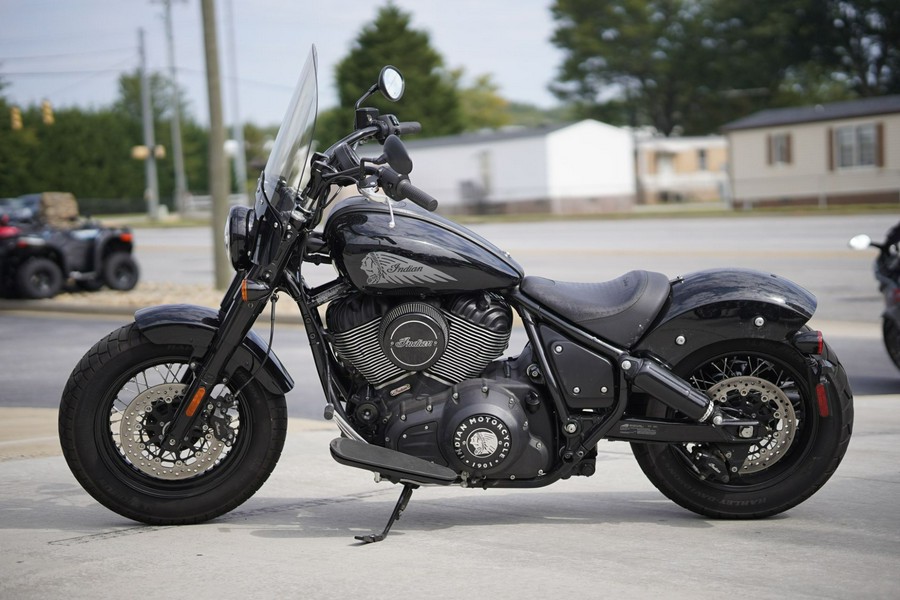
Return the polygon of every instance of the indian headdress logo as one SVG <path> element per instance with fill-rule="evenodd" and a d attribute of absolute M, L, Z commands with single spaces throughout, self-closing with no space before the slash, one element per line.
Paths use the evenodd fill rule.
<path fill-rule="evenodd" d="M 370 252 L 363 259 L 361 263 L 361 269 L 367 274 L 367 285 L 398 284 L 423 284 L 456 281 L 455 278 L 425 264 L 407 258 L 384 252 Z"/>

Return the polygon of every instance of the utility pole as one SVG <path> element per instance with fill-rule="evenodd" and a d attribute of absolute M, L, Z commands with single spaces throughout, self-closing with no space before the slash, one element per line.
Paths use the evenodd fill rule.
<path fill-rule="evenodd" d="M 237 191 L 246 202 L 247 194 L 247 174 L 245 144 L 243 128 L 243 123 L 240 117 L 238 94 L 238 81 L 236 55 L 236 48 L 232 0 L 226 0 L 226 20 L 228 27 L 229 40 L 228 49 L 229 69 L 231 73 L 231 84 L 230 88 L 232 109 L 232 137 L 237 143 L 238 147 L 234 162 L 235 177 L 238 187 Z"/>
<path fill-rule="evenodd" d="M 223 119 L 214 0 L 201 0 L 209 111 L 209 178 L 212 201 L 212 228 L 214 244 L 214 263 L 215 283 L 216 289 L 224 289 L 229 285 L 232 275 L 232 270 L 223 245 L 219 240 L 226 221 L 228 208 L 228 174 L 224 146 L 225 141 Z"/>
<path fill-rule="evenodd" d="M 171 6 L 171 0 L 162 0 L 165 7 L 165 24 L 167 43 L 168 67 L 171 86 L 171 100 L 172 117 L 171 121 L 173 158 L 175 173 L 175 208 L 184 218 L 186 210 L 186 198 L 188 191 L 184 163 L 180 122 L 180 106 L 175 64 Z"/>
<path fill-rule="evenodd" d="M 139 29 L 140 72 L 141 76 L 141 95 L 144 144 L 148 151 L 145 161 L 145 171 L 146 185 L 145 198 L 147 202 L 148 217 L 155 222 L 158 216 L 159 196 L 155 152 L 155 145 L 154 129 L 150 87 L 147 72 L 146 55 L 143 29 Z"/>

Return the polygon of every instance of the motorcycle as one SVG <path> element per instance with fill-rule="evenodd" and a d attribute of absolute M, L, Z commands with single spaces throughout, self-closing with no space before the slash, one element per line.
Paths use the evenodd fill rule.
<path fill-rule="evenodd" d="M 384 530 L 356 538 L 369 543 L 383 540 L 419 485 L 456 485 L 466 488 L 536 488 L 575 476 L 593 476 L 600 440 L 628 441 L 643 472 L 660 491 L 682 507 L 708 517 L 744 519 L 766 517 L 790 509 L 816 492 L 835 472 L 848 446 L 853 418 L 852 393 L 842 365 L 821 334 L 805 325 L 816 309 L 815 296 L 785 278 L 749 270 L 709 270 L 674 278 L 637 269 L 606 283 L 570 283 L 526 275 L 515 259 L 475 233 L 434 213 L 438 201 L 409 181 L 413 163 L 400 138 L 421 128 L 364 104 L 376 92 L 396 102 L 406 86 L 398 70 L 388 65 L 355 105 L 355 130 L 322 151 L 313 151 L 317 101 L 316 56 L 313 46 L 257 188 L 254 208 L 232 207 L 225 228 L 227 250 L 236 274 L 218 310 L 184 304 L 139 309 L 133 321 L 95 344 L 75 368 L 63 392 L 58 427 L 65 459 L 82 486 L 101 504 L 130 519 L 154 525 L 199 523 L 226 513 L 250 498 L 270 475 L 282 450 L 286 429 L 285 395 L 295 384 L 280 360 L 251 326 L 268 306 L 287 293 L 300 310 L 325 400 L 325 418 L 333 420 L 342 434 L 329 445 L 334 460 L 403 487 Z M 308 264 L 333 264 L 335 279 L 310 287 L 302 275 Z M 516 356 L 503 357 L 517 318 L 529 340 Z M 333 205 L 321 231 L 316 228 L 339 189 L 354 185 L 361 193 Z M 375 141 L 384 147 L 371 158 L 360 157 L 359 144 Z"/>
<path fill-rule="evenodd" d="M 882 315 L 882 330 L 884 344 L 888 354 L 895 366 L 900 370 L 900 222 L 887 233 L 884 242 L 876 243 L 867 234 L 860 234 L 853 237 L 849 242 L 850 247 L 856 250 L 865 250 L 872 246 L 880 251 L 874 263 L 874 273 L 879 285 L 879 291 L 883 294 L 885 301 L 885 309 Z"/>

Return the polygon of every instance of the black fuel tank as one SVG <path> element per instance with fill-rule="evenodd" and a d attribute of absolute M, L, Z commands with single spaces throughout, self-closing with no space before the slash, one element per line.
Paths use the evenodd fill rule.
<path fill-rule="evenodd" d="M 356 287 L 365 292 L 375 294 L 456 293 L 479 290 L 499 290 L 517 286 L 524 274 L 522 268 L 505 253 L 483 238 L 461 226 L 406 201 L 392 204 L 395 227 L 390 227 L 391 216 L 387 206 L 358 196 L 343 201 L 332 211 L 325 225 L 325 239 L 331 251 L 332 258 L 339 271 L 351 280 Z"/>

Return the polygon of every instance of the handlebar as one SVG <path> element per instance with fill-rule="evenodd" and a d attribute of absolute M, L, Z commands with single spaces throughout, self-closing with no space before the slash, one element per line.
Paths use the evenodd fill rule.
<path fill-rule="evenodd" d="M 420 123 L 415 121 L 410 122 L 402 122 L 397 126 L 397 130 L 395 134 L 400 136 L 404 135 L 415 134 L 421 132 L 422 128 Z"/>
<path fill-rule="evenodd" d="M 428 211 L 434 211 L 438 205 L 438 201 L 427 193 L 413 185 L 406 176 L 398 173 L 389 167 L 385 166 L 379 169 L 378 174 L 378 184 L 384 191 L 387 196 L 397 201 L 407 199 L 413 202 Z"/>
<path fill-rule="evenodd" d="M 397 187 L 397 191 L 399 198 L 406 198 L 428 211 L 432 212 L 438 207 L 438 201 L 427 193 L 415 186 L 407 180 L 402 180 Z"/>

